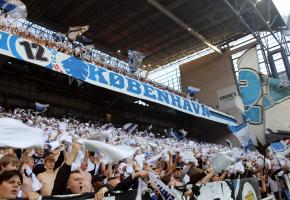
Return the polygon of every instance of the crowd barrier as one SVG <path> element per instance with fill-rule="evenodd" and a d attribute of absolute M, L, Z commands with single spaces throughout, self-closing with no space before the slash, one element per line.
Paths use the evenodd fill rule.
<path fill-rule="evenodd" d="M 246 179 L 238 179 L 231 181 L 225 181 L 211 182 L 205 185 L 200 186 L 199 190 L 199 194 L 196 194 L 197 200 L 213 200 L 217 199 L 224 200 L 244 200 L 246 199 L 261 200 L 261 195 L 259 189 L 258 180 L 255 178 L 248 178 Z M 137 194 L 138 194 L 137 190 L 132 190 L 127 192 L 121 193 L 117 193 L 111 196 L 105 197 L 104 200 L 136 200 Z M 42 200 L 58 200 L 62 199 L 69 200 L 90 200 L 94 198 L 88 198 L 88 195 L 63 195 L 65 196 L 60 196 L 42 197 Z M 174 196 L 170 196 L 170 200 L 186 200 L 181 190 L 177 188 L 172 188 L 171 191 Z M 161 192 L 160 192 L 164 200 L 168 200 L 169 195 L 164 195 L 164 192 L 162 192 L 162 188 L 159 188 Z M 149 195 L 142 195 L 142 200 L 150 200 Z M 270 200 L 274 199 L 274 197 L 270 197 L 265 200 Z M 167 188 L 163 190 L 171 190 L 166 186 Z"/>
<path fill-rule="evenodd" d="M 90 195 L 65 195 L 47 196 L 43 196 L 39 198 L 42 200 L 94 200 L 94 195 L 92 194 Z M 122 193 L 117 193 L 110 196 L 107 196 L 102 199 L 104 200 L 135 200 L 137 196 L 137 190 L 132 190 Z M 144 195 L 142 196 L 142 200 L 151 200 Z M 28 200 L 25 198 L 19 198 L 16 200 Z M 91 197 L 88 197 L 89 196 Z"/>

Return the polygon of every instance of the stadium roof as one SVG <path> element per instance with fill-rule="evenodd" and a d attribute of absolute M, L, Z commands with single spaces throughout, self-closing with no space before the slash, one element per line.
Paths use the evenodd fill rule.
<path fill-rule="evenodd" d="M 90 37 L 97 48 L 111 55 L 121 59 L 126 60 L 127 56 L 127 50 L 131 49 L 142 52 L 146 55 L 144 62 L 147 66 L 146 70 L 150 70 L 181 58 L 206 48 L 211 45 L 218 51 L 227 43 L 250 33 L 249 26 L 253 30 L 267 30 L 267 26 L 252 8 L 250 2 L 254 2 L 255 6 L 270 25 L 271 30 L 277 30 L 284 26 L 283 21 L 278 13 L 271 0 L 162 0 L 86 0 L 82 1 L 76 0 L 43 0 L 39 1 L 33 0 L 23 0 L 27 7 L 28 13 L 28 20 L 52 29 L 58 32 L 67 33 L 69 26 L 86 25 L 90 25 L 89 29 L 84 35 Z M 245 27 L 238 15 L 241 15 L 249 27 Z M 232 9 L 228 6 L 232 4 Z"/>

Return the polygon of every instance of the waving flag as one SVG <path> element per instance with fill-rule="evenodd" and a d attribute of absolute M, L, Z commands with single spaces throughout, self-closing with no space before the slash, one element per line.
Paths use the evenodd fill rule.
<path fill-rule="evenodd" d="M 271 148 L 274 154 L 276 155 L 283 156 L 287 156 L 290 152 L 290 148 L 288 142 L 289 144 L 289 140 L 282 140 L 280 141 L 279 141 L 271 143 Z"/>
<path fill-rule="evenodd" d="M 156 176 L 156 175 L 151 172 L 148 172 L 148 175 L 152 185 L 153 185 L 154 189 L 157 189 L 159 192 L 163 200 L 174 200 L 179 199 L 173 191 L 159 179 Z"/>
<path fill-rule="evenodd" d="M 197 94 L 200 90 L 199 88 L 196 88 L 192 86 L 188 86 L 187 91 L 188 95 L 191 97 L 192 97 Z"/>
<path fill-rule="evenodd" d="M 10 17 L 15 19 L 26 18 L 27 16 L 27 12 L 25 4 L 20 1 L 21 0 L 0 0 L 0 9 L 2 14 L 6 14 Z"/>
<path fill-rule="evenodd" d="M 43 104 L 36 102 L 35 103 L 35 109 L 37 114 L 41 113 L 46 112 L 49 106 L 49 104 Z"/>
<path fill-rule="evenodd" d="M 82 34 L 88 30 L 89 29 L 89 25 L 85 25 L 87 26 L 79 26 L 69 27 L 68 36 L 68 38 L 74 41 L 75 39 L 76 41 L 77 36 Z"/>
<path fill-rule="evenodd" d="M 248 148 L 252 145 L 253 145 L 253 143 L 250 135 L 249 128 L 246 123 L 245 119 L 244 117 L 244 122 L 239 125 L 235 126 L 228 125 L 228 127 L 230 130 L 237 138 L 241 144 L 243 148 L 247 149 Z"/>
<path fill-rule="evenodd" d="M 123 124 L 123 129 L 129 133 L 127 134 L 131 134 L 138 126 L 137 124 L 132 123 L 128 123 L 124 125 Z"/>
<path fill-rule="evenodd" d="M 135 152 L 131 147 L 126 148 L 125 146 L 116 146 L 109 144 L 103 142 L 85 139 L 80 139 L 79 142 L 84 144 L 85 147 L 89 150 L 94 151 L 97 149 L 101 151 L 108 159 L 111 162 L 113 162 L 121 160 L 132 156 Z"/>
<path fill-rule="evenodd" d="M 128 50 L 128 60 L 130 72 L 134 73 L 134 72 L 138 71 L 137 70 L 140 66 L 145 56 L 143 55 L 145 54 L 136 51 Z"/>
<path fill-rule="evenodd" d="M 17 120 L 9 118 L 0 118 L 0 147 L 4 147 L 23 148 L 36 147 L 43 146 L 45 142 L 45 137 L 43 132 L 41 129 L 33 128 L 30 127 L 26 125 L 19 120 Z"/>
<path fill-rule="evenodd" d="M 183 130 L 179 131 L 172 130 L 174 129 L 172 128 L 167 128 L 169 129 L 164 129 L 164 131 L 168 137 L 171 137 L 177 140 L 178 141 L 182 140 L 185 136 L 187 132 Z"/>

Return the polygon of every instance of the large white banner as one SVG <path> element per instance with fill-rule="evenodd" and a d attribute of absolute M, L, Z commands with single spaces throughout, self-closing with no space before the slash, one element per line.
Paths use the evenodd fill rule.
<path fill-rule="evenodd" d="M 141 99 L 157 103 L 180 111 L 195 116 L 226 124 L 235 125 L 236 119 L 231 116 L 216 110 L 208 106 L 168 92 L 148 84 L 128 77 L 93 64 L 59 52 L 53 49 L 48 48 L 8 33 L 0 31 L 0 54 L 12 57 L 32 63 L 36 64 L 41 66 L 75 78 L 92 84 L 97 86 L 135 97 Z"/>
<path fill-rule="evenodd" d="M 290 126 L 290 117 L 289 113 L 290 107 L 290 81 L 275 79 L 259 73 L 258 64 L 258 60 L 256 48 L 251 48 L 242 55 L 238 61 L 240 89 L 241 95 L 245 108 L 245 113 L 250 130 L 253 136 L 254 144 L 256 144 L 257 138 L 262 145 L 276 140 L 273 136 L 278 135 L 273 133 L 281 134 L 276 130 L 279 130 L 288 134 L 286 138 L 289 138 Z"/>

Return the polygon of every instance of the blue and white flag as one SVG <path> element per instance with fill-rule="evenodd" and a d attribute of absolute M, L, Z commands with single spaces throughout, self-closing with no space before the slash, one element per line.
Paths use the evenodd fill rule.
<path fill-rule="evenodd" d="M 131 134 L 138 126 L 137 124 L 132 123 L 128 123 L 124 125 L 123 124 L 123 129 L 129 133 L 127 134 Z"/>
<path fill-rule="evenodd" d="M 130 72 L 132 72 L 133 73 L 137 71 L 141 64 L 145 56 L 143 55 L 145 54 L 136 51 L 128 50 L 128 60 Z"/>
<path fill-rule="evenodd" d="M 228 125 L 228 127 L 233 134 L 237 137 L 242 146 L 242 147 L 246 149 L 253 145 L 253 141 L 252 141 L 248 126 L 247 125 L 245 118 L 245 115 L 244 117 L 244 121 L 240 125 L 234 126 Z"/>
<path fill-rule="evenodd" d="M 163 199 L 164 200 L 174 200 L 179 199 L 173 191 L 159 179 L 158 179 L 154 173 L 148 171 L 148 175 L 150 180 L 153 187 L 153 188 L 158 190 L 160 194 Z"/>
<path fill-rule="evenodd" d="M 57 42 L 64 42 L 66 37 L 65 34 L 61 33 L 53 33 L 52 35 L 53 39 Z"/>
<path fill-rule="evenodd" d="M 262 100 L 263 91 L 261 85 L 261 78 L 259 74 L 259 70 L 258 57 L 256 47 L 255 47 L 248 50 L 239 58 L 237 62 L 239 70 L 239 85 L 241 97 L 245 108 L 245 115 L 248 126 L 251 134 L 251 138 L 256 146 L 259 144 L 265 145 L 266 141 L 265 140 L 265 120 L 263 116 L 264 112 L 263 105 L 263 98 Z"/>
<path fill-rule="evenodd" d="M 132 123 L 126 123 L 125 126 L 124 124 L 122 128 L 125 130 L 126 130 L 134 124 Z"/>
<path fill-rule="evenodd" d="M 277 133 L 284 132 L 290 132 L 290 117 L 289 113 L 290 107 L 290 82 L 285 80 L 274 79 L 260 73 L 259 70 L 256 48 L 251 48 L 242 55 L 238 61 L 239 73 L 240 91 L 244 106 L 245 106 L 245 113 L 247 121 L 252 137 L 254 144 L 268 145 L 276 140 Z M 289 139 L 289 134 L 285 136 Z"/>
<path fill-rule="evenodd" d="M 232 142 L 228 139 L 225 140 L 230 149 L 232 149 Z"/>
<path fill-rule="evenodd" d="M 287 140 L 282 140 L 271 143 L 271 147 L 270 150 L 272 150 L 275 155 L 282 156 L 284 157 L 290 154 L 290 147 L 289 142 L 290 140 L 289 139 Z"/>
<path fill-rule="evenodd" d="M 49 106 L 49 104 L 43 104 L 36 102 L 35 103 L 35 109 L 37 114 L 41 113 L 46 112 Z"/>
<path fill-rule="evenodd" d="M 2 14 L 6 14 L 10 17 L 15 19 L 19 19 L 24 18 L 24 20 L 27 16 L 27 10 L 25 4 L 23 3 L 19 0 L 0 0 L 0 9 Z"/>
<path fill-rule="evenodd" d="M 164 129 L 164 131 L 168 137 L 170 137 L 176 139 L 178 141 L 182 140 L 185 136 L 186 134 L 184 136 L 184 133 L 177 131 L 176 131 L 172 128 L 167 128 L 169 129 Z"/>
<path fill-rule="evenodd" d="M 192 97 L 197 94 L 200 90 L 201 89 L 192 86 L 188 86 L 187 91 L 188 95 L 191 97 Z"/>

